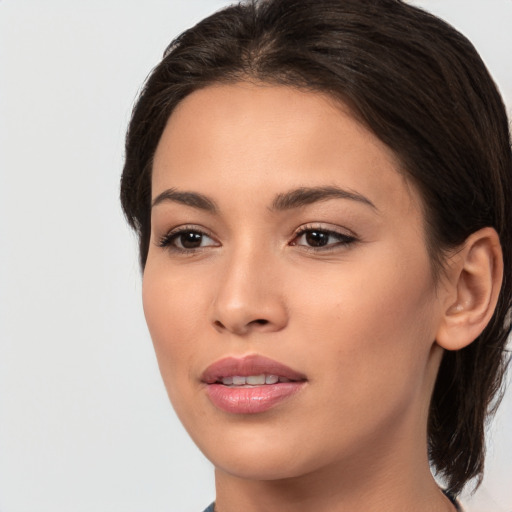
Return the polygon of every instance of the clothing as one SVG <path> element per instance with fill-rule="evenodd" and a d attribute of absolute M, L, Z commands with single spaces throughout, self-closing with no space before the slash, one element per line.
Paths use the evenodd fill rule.
<path fill-rule="evenodd" d="M 215 503 L 213 503 L 209 505 L 203 512 L 214 512 L 214 509 Z"/>

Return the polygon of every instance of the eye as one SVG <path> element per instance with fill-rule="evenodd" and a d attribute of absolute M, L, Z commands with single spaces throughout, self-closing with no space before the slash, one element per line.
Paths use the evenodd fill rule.
<path fill-rule="evenodd" d="M 290 245 L 299 246 L 304 246 L 313 250 L 331 249 L 340 246 L 345 246 L 357 241 L 354 236 L 326 229 L 318 228 L 303 228 L 297 232 L 295 237 Z"/>
<path fill-rule="evenodd" d="M 192 251 L 212 246 L 219 246 L 219 244 L 208 235 L 196 228 L 190 228 L 185 227 L 176 229 L 165 235 L 161 238 L 158 244 L 160 247 L 164 247 L 178 251 Z"/>

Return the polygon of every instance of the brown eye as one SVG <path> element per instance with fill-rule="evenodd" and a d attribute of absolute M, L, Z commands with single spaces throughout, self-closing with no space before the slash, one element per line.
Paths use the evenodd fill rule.
<path fill-rule="evenodd" d="M 311 231 L 305 233 L 305 240 L 308 245 L 314 247 L 322 247 L 328 244 L 330 235 L 328 233 L 320 231 Z"/>
<path fill-rule="evenodd" d="M 355 237 L 330 230 L 310 228 L 309 229 L 305 229 L 298 233 L 295 240 L 290 244 L 296 246 L 302 246 L 313 249 L 328 249 L 348 245 L 356 241 Z"/>
<path fill-rule="evenodd" d="M 158 245 L 172 250 L 181 251 L 192 251 L 212 246 L 218 246 L 219 244 L 209 236 L 199 230 L 183 228 L 170 233 L 162 237 Z"/>
<path fill-rule="evenodd" d="M 203 238 L 203 234 L 198 232 L 190 231 L 179 234 L 176 239 L 176 245 L 182 248 L 187 249 L 192 249 L 196 248 L 201 247 L 202 242 Z"/>

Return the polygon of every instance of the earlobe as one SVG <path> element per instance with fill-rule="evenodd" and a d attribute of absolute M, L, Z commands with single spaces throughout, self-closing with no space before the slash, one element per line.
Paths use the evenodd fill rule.
<path fill-rule="evenodd" d="M 492 316 L 498 299 L 503 277 L 503 256 L 498 235 L 493 228 L 486 227 L 470 235 L 460 250 L 455 253 L 449 270 L 447 299 L 442 316 L 436 338 L 437 344 L 448 350 L 458 350 L 468 345 L 476 339 L 485 328 Z"/>

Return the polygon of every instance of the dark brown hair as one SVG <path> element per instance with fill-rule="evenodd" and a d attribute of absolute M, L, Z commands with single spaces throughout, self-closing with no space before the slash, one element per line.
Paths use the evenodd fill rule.
<path fill-rule="evenodd" d="M 506 364 L 505 344 L 509 333 L 512 294 L 512 160 L 507 115 L 497 88 L 472 44 L 446 22 L 398 0 L 255 0 L 222 9 L 177 37 L 166 50 L 164 57 L 150 75 L 135 105 L 126 141 L 126 158 L 121 185 L 121 200 L 126 217 L 139 236 L 141 265 L 144 269 L 149 245 L 152 159 L 166 123 L 177 104 L 191 92 L 214 83 L 248 80 L 289 86 L 326 93 L 348 104 L 357 117 L 398 156 L 405 174 L 421 193 L 426 216 L 428 245 L 434 270 L 442 271 L 444 252 L 461 244 L 472 233 L 485 226 L 493 226 L 500 236 L 505 264 L 505 274 L 497 308 L 484 333 L 465 349 L 444 354 L 432 398 L 428 426 L 430 460 L 452 493 L 458 493 L 470 478 L 483 476 L 485 419 L 498 403 Z"/>

